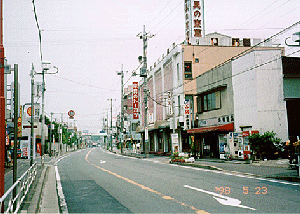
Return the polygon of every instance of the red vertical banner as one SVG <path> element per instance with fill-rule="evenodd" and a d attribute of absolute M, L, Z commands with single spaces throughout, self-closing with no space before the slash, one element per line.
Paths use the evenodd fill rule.
<path fill-rule="evenodd" d="M 139 104 L 138 99 L 139 101 L 138 92 L 138 82 L 133 82 L 133 100 L 132 98 L 133 102 L 133 119 L 139 119 Z"/>

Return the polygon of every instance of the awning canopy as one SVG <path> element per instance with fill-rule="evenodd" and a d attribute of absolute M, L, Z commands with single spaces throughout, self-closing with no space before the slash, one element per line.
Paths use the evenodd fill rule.
<path fill-rule="evenodd" d="M 209 132 L 224 131 L 233 132 L 234 130 L 234 123 L 228 123 L 230 124 L 226 124 L 217 126 L 211 126 L 198 128 L 190 129 L 187 130 L 187 133 L 205 133 Z"/>

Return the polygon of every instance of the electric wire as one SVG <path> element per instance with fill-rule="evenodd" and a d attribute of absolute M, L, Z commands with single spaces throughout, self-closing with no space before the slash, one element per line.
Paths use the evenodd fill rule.
<path fill-rule="evenodd" d="M 35 19 L 37 27 L 39 34 L 39 42 L 40 52 L 40 56 L 41 62 L 43 61 L 42 48 L 42 38 L 41 31 L 38 21 L 36 10 L 35 4 L 34 0 L 32 0 L 32 1 L 34 12 Z"/>
<path fill-rule="evenodd" d="M 234 60 L 248 53 L 255 48 L 260 46 L 260 45 L 265 43 L 282 34 L 288 30 L 295 27 L 296 26 L 300 24 L 300 21 L 299 21 L 295 23 L 277 33 L 266 39 L 256 45 L 251 47 L 244 51 L 234 56 L 222 63 L 221 63 L 207 71 L 204 72 L 204 73 L 218 68 L 229 62 Z M 196 80 L 196 78 L 194 78 L 190 80 L 185 82 L 184 83 L 177 86 L 178 87 L 174 87 L 170 90 L 162 92 L 165 93 L 169 91 L 173 91 L 178 88 L 183 86 L 191 82 Z M 192 90 L 186 91 L 183 93 L 189 92 L 197 89 L 190 89 Z M 292 55 L 299 52 L 300 50 L 295 52 L 289 55 Z M 269 61 L 268 63 L 270 63 Z"/>
<path fill-rule="evenodd" d="M 83 83 L 82 83 L 72 80 L 62 77 L 55 75 L 54 77 L 61 79 L 77 84 L 90 87 L 99 89 L 104 90 L 114 91 L 118 91 L 117 89 L 113 89 L 107 88 L 98 87 L 96 86 Z"/>
<path fill-rule="evenodd" d="M 169 0 L 162 10 L 158 11 L 160 12 L 146 25 L 148 26 L 162 13 L 167 7 L 170 3 L 170 2 L 174 0 Z"/>
<path fill-rule="evenodd" d="M 249 19 L 241 24 L 239 27 L 240 27 L 247 23 L 260 14 L 265 11 L 277 2 L 282 0 L 275 0 L 275 1 L 262 10 L 260 11 Z"/>
<path fill-rule="evenodd" d="M 167 14 L 160 22 L 160 24 L 164 22 L 164 20 L 166 20 L 171 13 L 180 6 L 183 2 L 184 1 L 180 1 L 180 3 Z M 152 31 L 159 25 L 156 25 L 156 26 L 150 29 L 150 31 Z"/>
<path fill-rule="evenodd" d="M 285 16 L 291 13 L 300 8 L 300 7 L 296 7 L 298 8 L 295 8 L 291 11 L 287 12 L 289 13 L 286 13 L 283 15 L 275 19 L 270 22 L 269 22 L 266 24 L 261 27 L 263 27 L 270 24 L 271 23 L 272 23 Z"/>

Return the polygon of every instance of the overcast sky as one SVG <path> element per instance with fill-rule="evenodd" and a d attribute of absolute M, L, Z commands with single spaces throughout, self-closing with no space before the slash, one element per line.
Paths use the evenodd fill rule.
<path fill-rule="evenodd" d="M 120 71 L 123 63 L 125 74 L 124 82 L 131 84 L 133 80 L 139 80 L 138 76 L 127 81 L 133 71 L 138 67 L 138 56 L 142 55 L 142 40 L 136 37 L 146 24 L 146 31 L 156 35 L 148 41 L 148 66 L 152 65 L 174 42 L 179 43 L 184 40 L 184 0 L 51 0 L 35 0 L 37 17 L 42 33 L 42 46 L 43 61 L 47 61 L 59 68 L 59 73 L 55 75 L 46 75 L 45 113 L 50 117 L 50 112 L 66 114 L 63 119 L 67 121 L 67 112 L 71 109 L 75 111 L 75 122 L 79 129 L 96 133 L 102 128 L 102 118 L 107 115 L 110 102 L 106 99 L 113 99 L 113 117 L 120 111 L 121 81 L 116 71 Z M 234 37 L 261 38 L 267 38 L 272 35 L 300 20 L 300 0 L 205 0 L 205 21 L 206 33 L 217 32 Z M 32 0 L 4 0 L 4 41 L 5 55 L 9 64 L 19 64 L 19 79 L 21 86 L 21 104 L 30 103 L 30 71 L 32 62 L 37 72 L 41 72 L 41 65 L 38 32 L 34 15 Z M 298 26 L 290 34 L 300 30 Z M 36 81 L 41 81 L 40 76 L 36 76 Z M 8 81 L 13 81 L 11 75 Z M 283 38 L 278 43 L 282 44 Z M 56 119 L 61 116 L 55 115 Z"/>

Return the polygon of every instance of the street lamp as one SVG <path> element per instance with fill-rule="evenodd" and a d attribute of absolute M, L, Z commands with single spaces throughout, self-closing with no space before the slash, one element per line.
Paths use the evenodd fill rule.
<path fill-rule="evenodd" d="M 52 72 L 48 72 L 51 68 L 51 63 L 49 62 L 44 62 L 46 61 L 42 62 L 42 72 L 40 73 L 36 73 L 33 71 L 32 70 L 33 74 L 33 78 L 35 73 L 36 75 L 37 74 L 42 75 L 42 117 L 41 134 L 42 139 L 41 146 L 41 162 L 42 168 L 44 165 L 44 157 L 45 139 L 44 127 L 45 121 L 44 109 L 45 101 L 44 97 L 45 87 L 45 74 L 56 74 L 58 73 L 58 69 L 56 66 L 52 67 L 56 69 L 56 72 L 50 73 Z M 33 110 L 33 105 L 32 108 Z M 31 125 L 33 125 L 32 123 Z"/>

